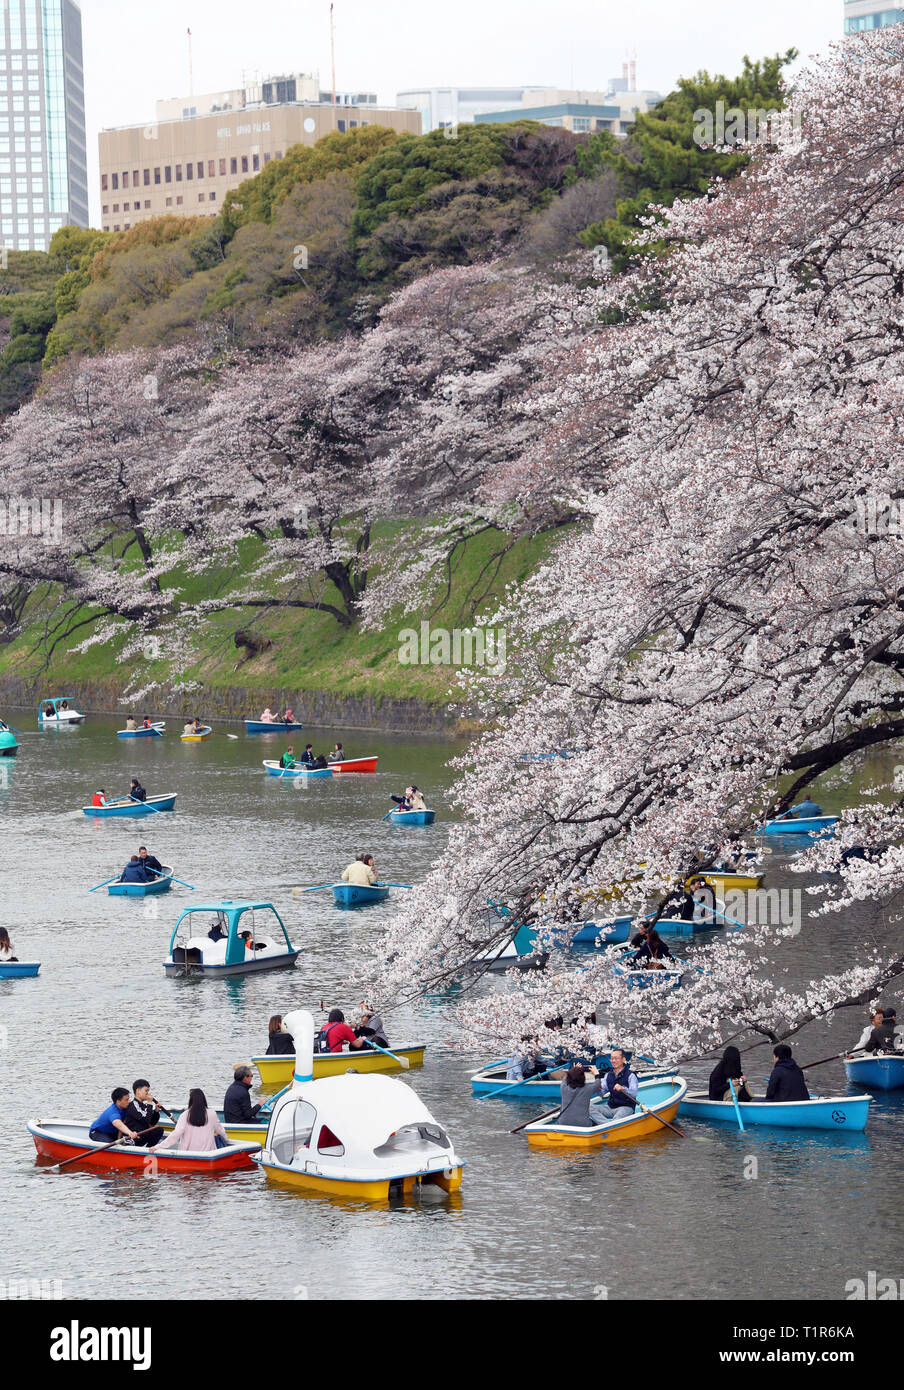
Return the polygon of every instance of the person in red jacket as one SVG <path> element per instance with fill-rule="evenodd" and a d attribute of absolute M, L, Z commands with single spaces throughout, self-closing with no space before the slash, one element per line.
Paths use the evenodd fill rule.
<path fill-rule="evenodd" d="M 92 806 L 98 807 L 102 807 L 106 805 L 106 796 L 104 788 L 95 792 L 92 799 Z"/>
<path fill-rule="evenodd" d="M 334 1009 L 329 1012 L 327 1024 L 320 1031 L 318 1037 L 318 1049 L 321 1053 L 326 1052 L 341 1052 L 344 1043 L 348 1043 L 350 1048 L 359 1049 L 365 1045 L 365 1039 L 357 1037 L 353 1029 L 346 1024 L 342 1010 Z"/>

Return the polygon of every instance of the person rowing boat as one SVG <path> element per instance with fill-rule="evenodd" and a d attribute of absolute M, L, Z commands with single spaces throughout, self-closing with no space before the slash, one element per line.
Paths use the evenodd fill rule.
<path fill-rule="evenodd" d="M 614 1119 L 621 1119 L 634 1112 L 638 1088 L 638 1078 L 628 1064 L 623 1051 L 619 1048 L 612 1048 L 610 1056 L 611 1065 L 602 1081 L 602 1094 L 606 1097 L 605 1101 L 593 1099 L 589 1107 L 590 1123 L 600 1125 Z"/>
<path fill-rule="evenodd" d="M 130 783 L 130 789 L 129 796 L 131 800 L 143 802 L 147 801 L 147 793 L 137 778 L 133 777 Z"/>
<path fill-rule="evenodd" d="M 872 1053 L 901 1051 L 902 1038 L 896 1030 L 896 1018 L 895 1011 L 891 1009 L 877 1009 L 871 1014 L 869 1023 L 865 1027 L 855 1047 L 851 1052 L 863 1052 Z"/>
<path fill-rule="evenodd" d="M 360 886 L 369 886 L 377 882 L 377 876 L 373 862 L 372 857 L 359 853 L 354 861 L 347 866 L 342 875 L 342 880 L 350 884 Z"/>
<path fill-rule="evenodd" d="M 280 762 L 280 766 L 285 770 L 289 770 L 293 769 L 297 766 L 293 746 L 289 745 L 286 750 L 282 755 Z"/>
<path fill-rule="evenodd" d="M 163 1138 L 164 1131 L 158 1124 L 160 1113 L 159 1105 L 150 1093 L 150 1083 L 145 1079 L 138 1079 L 133 1082 L 132 1090 L 133 1096 L 123 1115 L 124 1123 L 136 1133 L 134 1143 L 141 1147 L 151 1147 Z"/>
<path fill-rule="evenodd" d="M 414 784 L 405 788 L 404 796 L 391 795 L 391 799 L 397 803 L 398 812 L 426 810 L 427 806 L 422 794 Z"/>
<path fill-rule="evenodd" d="M 146 846 L 143 845 L 139 847 L 138 857 L 141 863 L 147 873 L 149 881 L 153 881 L 155 877 L 162 874 L 164 867 L 156 856 L 149 854 Z"/>

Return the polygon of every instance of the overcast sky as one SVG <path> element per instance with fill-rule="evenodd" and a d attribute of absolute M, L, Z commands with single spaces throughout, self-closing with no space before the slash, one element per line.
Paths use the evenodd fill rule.
<path fill-rule="evenodd" d="M 393 104 L 397 90 L 428 85 L 531 84 L 598 89 L 620 72 L 623 60 L 636 52 L 638 86 L 667 92 L 679 77 L 703 68 L 733 76 L 747 53 L 754 59 L 794 46 L 805 56 L 823 51 L 843 30 L 842 0 L 764 0 L 741 5 L 724 0 L 568 0 L 556 6 L 548 0 L 334 0 L 337 88 L 376 91 L 381 102 Z M 187 28 L 192 30 L 194 91 L 200 93 L 241 86 L 243 72 L 319 71 L 325 90 L 330 84 L 330 0 L 80 0 L 83 28 L 92 222 L 98 224 L 97 133 L 101 127 L 150 121 L 156 99 L 189 94 Z"/>

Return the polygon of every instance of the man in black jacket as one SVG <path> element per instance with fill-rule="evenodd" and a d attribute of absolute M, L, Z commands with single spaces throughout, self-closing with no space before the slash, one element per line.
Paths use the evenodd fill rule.
<path fill-rule="evenodd" d="M 224 1123 L 257 1123 L 262 1104 L 252 1105 L 249 1094 L 253 1081 L 253 1074 L 250 1066 L 242 1064 L 234 1069 L 234 1080 L 225 1094 L 223 1109 Z"/>
<path fill-rule="evenodd" d="M 770 1076 L 764 1101 L 772 1102 L 806 1101 L 810 1098 L 801 1069 L 793 1059 L 791 1047 L 786 1044 L 777 1044 L 774 1049 L 774 1066 Z"/>
<path fill-rule="evenodd" d="M 157 1144 L 164 1137 L 164 1131 L 158 1124 L 160 1112 L 156 1102 L 150 1093 L 150 1083 L 145 1079 L 135 1079 L 132 1087 L 133 1097 L 122 1117 L 126 1125 L 139 1135 L 134 1141 L 137 1146 L 149 1147 Z"/>
<path fill-rule="evenodd" d="M 145 869 L 154 871 L 154 873 L 149 873 L 148 878 L 152 880 L 160 873 L 163 867 L 158 858 L 148 854 L 146 846 L 139 846 L 139 859 Z"/>

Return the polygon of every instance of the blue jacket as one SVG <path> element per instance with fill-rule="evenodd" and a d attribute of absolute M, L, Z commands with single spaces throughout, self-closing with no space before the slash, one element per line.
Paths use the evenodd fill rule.
<path fill-rule="evenodd" d="M 149 877 L 140 861 L 134 862 L 130 861 L 122 870 L 120 878 L 120 882 L 146 883 Z"/>
<path fill-rule="evenodd" d="M 769 1079 L 765 1100 L 773 1102 L 789 1102 L 811 1099 L 801 1069 L 793 1059 L 783 1059 L 776 1062 Z"/>

